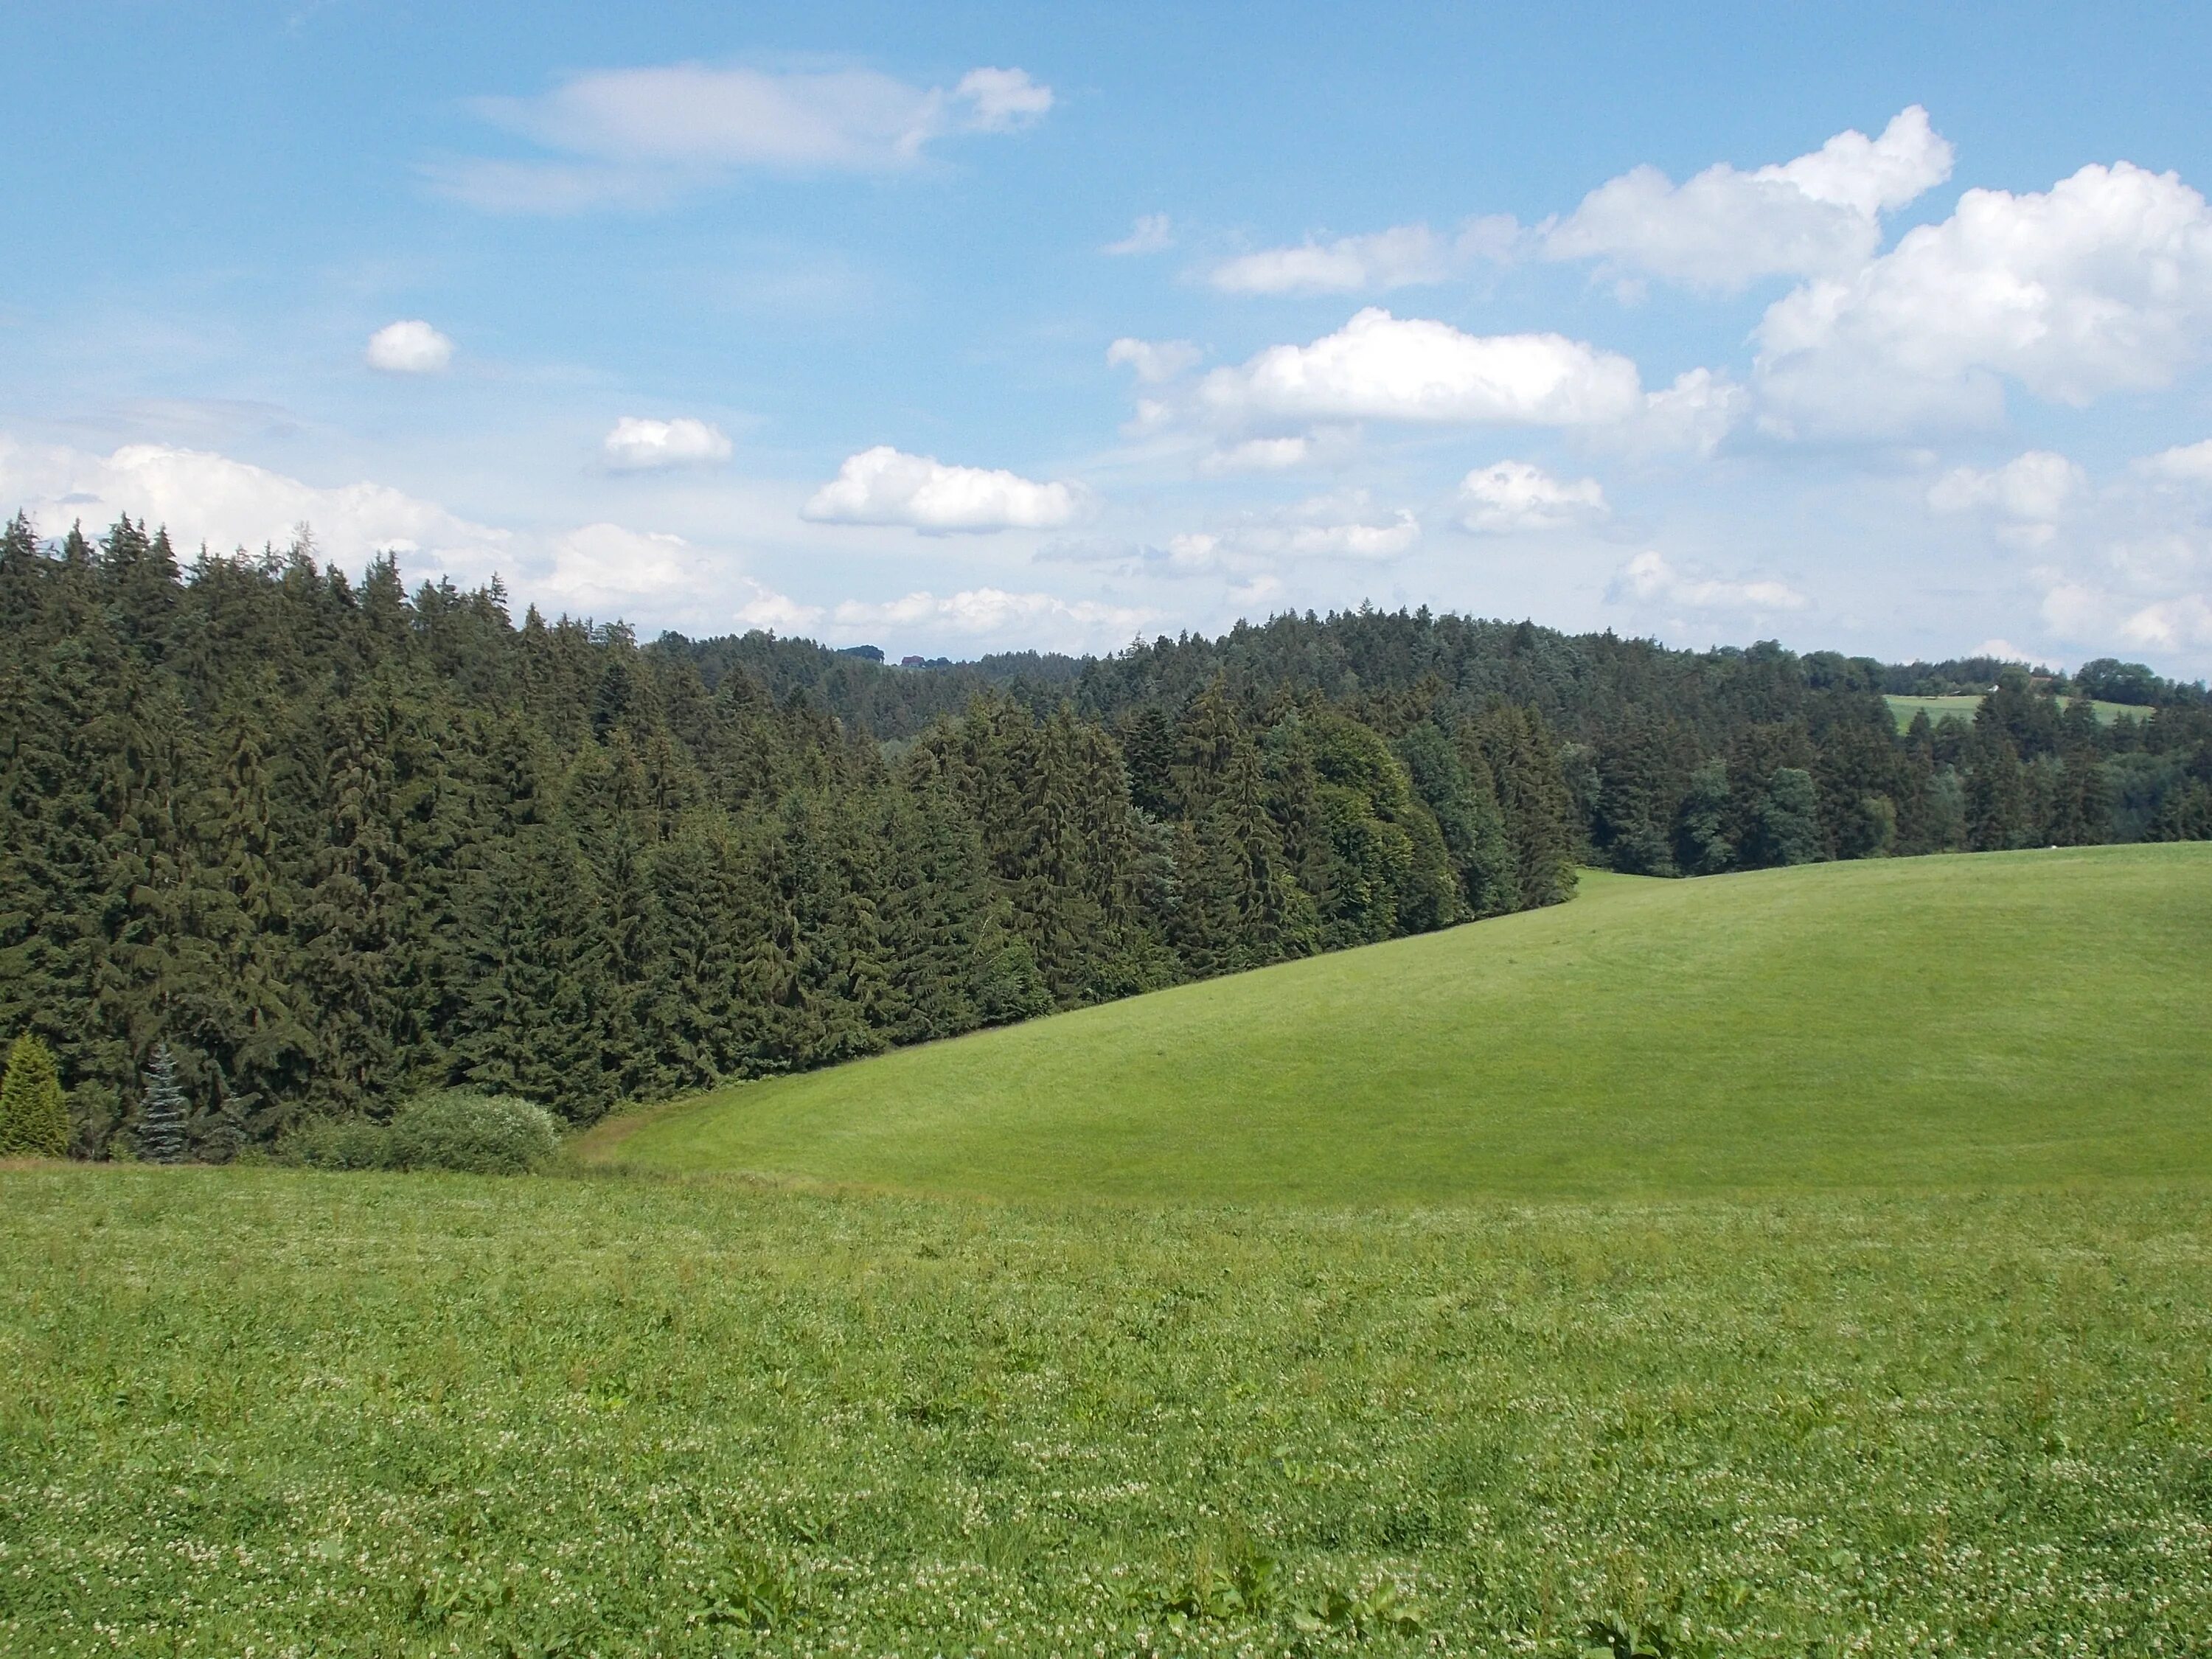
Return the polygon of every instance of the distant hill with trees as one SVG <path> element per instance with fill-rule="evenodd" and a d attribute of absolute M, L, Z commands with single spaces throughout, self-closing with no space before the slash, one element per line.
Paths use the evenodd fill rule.
<path fill-rule="evenodd" d="M 156 1048 L 168 1044 L 199 1156 L 271 1139 L 301 1113 L 382 1115 L 412 1092 L 462 1084 L 522 1096 L 587 1121 L 615 1103 L 795 1069 L 1255 965 L 1560 901 L 1579 860 L 1659 875 L 1942 850 L 2212 836 L 2212 711 L 2203 691 L 2112 663 L 2081 686 L 1994 662 L 1893 667 L 1771 645 L 1705 653 L 1422 611 L 1291 616 L 1084 659 L 1030 653 L 915 666 L 770 635 L 640 642 L 626 626 L 512 614 L 501 588 L 406 587 L 390 558 L 353 580 L 301 547 L 179 564 L 165 535 L 130 522 L 46 544 L 19 515 L 0 550 L 0 1042 L 34 1033 L 56 1056 L 79 1153 L 103 1154 L 140 1109 Z M 1973 719 L 1895 731 L 1882 694 L 1952 681 L 1990 694 Z M 2144 709 L 2104 726 L 2077 691 Z"/>

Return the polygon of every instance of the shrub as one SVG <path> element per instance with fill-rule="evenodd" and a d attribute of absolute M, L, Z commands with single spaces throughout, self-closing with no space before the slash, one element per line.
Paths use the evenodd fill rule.
<path fill-rule="evenodd" d="M 488 1096 L 465 1090 L 449 1090 L 419 1097 L 400 1110 L 391 1128 L 392 1162 L 399 1168 L 489 1174 L 521 1174 L 541 1167 L 558 1152 L 561 1134 L 554 1119 L 542 1106 L 513 1097 Z"/>
<path fill-rule="evenodd" d="M 293 1127 L 278 1145 L 276 1154 L 282 1162 L 318 1170 L 351 1170 L 388 1169 L 394 1164 L 392 1129 L 364 1118 L 309 1118 Z"/>

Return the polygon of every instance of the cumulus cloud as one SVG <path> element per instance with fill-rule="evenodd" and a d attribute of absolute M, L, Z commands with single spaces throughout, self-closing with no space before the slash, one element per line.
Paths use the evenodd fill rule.
<path fill-rule="evenodd" d="M 1641 407 L 1608 439 L 1620 448 L 1644 454 L 1688 453 L 1705 457 L 1712 454 L 1749 412 L 1753 401 L 1750 392 L 1725 374 L 1701 368 L 1680 374 L 1669 386 L 1647 394 Z"/>
<path fill-rule="evenodd" d="M 351 563 L 386 551 L 408 556 L 411 568 L 447 572 L 462 580 L 482 580 L 516 551 L 509 532 L 463 520 L 439 505 L 368 481 L 325 488 L 214 453 L 153 444 L 129 445 L 102 456 L 63 447 L 33 447 L 0 438 L 0 499 L 23 505 L 44 533 L 58 534 L 76 520 L 100 528 L 125 514 L 166 526 L 182 549 L 205 544 L 219 552 L 288 544 L 301 525 L 309 525 L 326 556 Z"/>
<path fill-rule="evenodd" d="M 2050 581 L 2041 605 L 2042 618 L 2056 637 L 2079 643 L 2087 653 L 2101 653 L 2117 649 L 2143 653 L 2186 672 L 2201 672 L 2212 656 L 2212 593 L 2204 587 L 2147 599 L 2139 581 L 2130 580 L 2118 561 L 2111 561 L 2077 577 L 2063 577 L 2056 571 L 2044 573 Z M 2207 574 L 2201 560 L 2197 581 L 2203 583 Z"/>
<path fill-rule="evenodd" d="M 440 373 L 449 366 L 454 351 L 454 341 L 421 319 L 396 321 L 375 331 L 368 342 L 363 359 L 370 368 L 384 373 L 398 374 L 425 374 Z"/>
<path fill-rule="evenodd" d="M 1219 421 L 1243 422 L 1378 419 L 1412 422 L 1580 426 L 1620 421 L 1641 410 L 1643 397 L 1636 366 L 1626 358 L 1553 333 L 1472 337 L 1438 321 L 1398 318 L 1372 307 L 1358 313 L 1341 330 L 1307 344 L 1268 347 L 1240 366 L 1218 368 L 1204 376 L 1197 389 L 1200 408 Z"/>
<path fill-rule="evenodd" d="M 1200 361 L 1204 354 L 1194 343 L 1182 340 L 1152 341 L 1127 337 L 1113 340 L 1107 351 L 1108 365 L 1131 367 L 1140 383 L 1158 384 L 1175 379 Z"/>
<path fill-rule="evenodd" d="M 2028 574 L 2042 587 L 2041 617 L 2051 637 L 2076 645 L 2084 655 L 2136 653 L 2161 662 L 2169 671 L 2197 676 L 2212 666 L 2212 441 L 2199 441 L 2140 458 L 2094 494 L 2078 482 L 2064 501 L 2063 534 L 2047 562 Z"/>
<path fill-rule="evenodd" d="M 2192 593 L 2146 605 L 2126 617 L 2119 625 L 2120 636 L 2132 645 L 2146 650 L 2170 653 L 2212 649 L 2212 601 L 2202 593 Z"/>
<path fill-rule="evenodd" d="M 1516 222 L 1503 216 L 1473 220 L 1455 236 L 1442 235 L 1424 223 L 1395 227 L 1379 232 L 1259 251 L 1224 261 L 1207 272 L 1209 283 L 1225 293 L 1257 295 L 1376 292 L 1446 280 L 1479 258 L 1506 258 L 1520 237 Z"/>
<path fill-rule="evenodd" d="M 603 440 L 603 449 L 611 464 L 623 470 L 653 470 L 715 462 L 728 459 L 732 453 L 731 441 L 715 426 L 689 416 L 664 421 L 625 416 L 621 417 Z"/>
<path fill-rule="evenodd" d="M 1026 642 L 1082 643 L 1125 639 L 1154 618 L 1152 612 L 1090 600 L 1069 600 L 1045 592 L 1018 592 L 982 586 L 941 597 L 922 590 L 883 604 L 847 600 L 836 606 L 833 616 L 841 630 L 902 629 L 933 637 L 1002 637 Z"/>
<path fill-rule="evenodd" d="M 1170 215 L 1162 213 L 1139 216 L 1135 221 L 1130 234 L 1125 238 L 1105 246 L 1101 252 L 1111 256 L 1127 257 L 1148 255 L 1164 251 L 1173 245 L 1174 239 Z"/>
<path fill-rule="evenodd" d="M 747 597 L 731 614 L 732 619 L 745 630 L 758 629 L 787 636 L 804 634 L 817 626 L 825 614 L 820 608 L 803 605 L 747 577 L 740 580 L 740 589 Z"/>
<path fill-rule="evenodd" d="M 748 168 L 793 173 L 893 171 L 916 164 L 930 143 L 951 131 L 1009 133 L 1035 124 L 1053 105 L 1053 92 L 1019 69 L 984 67 L 969 71 L 949 93 L 866 70 L 774 73 L 749 68 L 682 64 L 581 73 L 539 97 L 479 99 L 476 111 L 492 124 L 537 143 L 559 158 L 522 161 L 468 158 L 436 163 L 428 171 L 433 185 L 475 206 L 502 211 L 564 211 L 608 204 L 653 205 L 682 189 Z"/>
<path fill-rule="evenodd" d="M 599 520 L 566 532 L 514 530 L 479 523 L 387 485 L 366 481 L 326 488 L 215 453 L 151 444 L 125 446 L 105 455 L 21 443 L 0 434 L 0 501 L 25 507 L 42 535 L 57 536 L 79 520 L 94 534 L 124 514 L 167 528 L 184 557 L 203 543 L 218 554 L 289 545 L 303 526 L 310 529 L 321 558 L 353 569 L 381 553 L 396 555 L 410 580 L 447 577 L 470 586 L 501 574 L 520 602 L 599 617 L 647 615 L 669 626 L 725 626 L 732 593 L 749 595 L 742 608 L 787 632 L 819 617 L 751 582 L 730 557 L 676 537 Z"/>
<path fill-rule="evenodd" d="M 927 532 L 988 532 L 1012 528 L 1049 529 L 1064 526 L 1074 520 L 1084 503 L 1079 487 L 1060 482 L 1037 483 L 1006 471 L 945 465 L 933 458 L 908 454 L 886 444 L 854 454 L 844 462 L 836 478 L 818 489 L 801 510 L 804 519 L 823 523 L 907 526 Z"/>
<path fill-rule="evenodd" d="M 1460 487 L 1461 521 L 1468 529 L 1484 534 L 1562 529 L 1604 519 L 1611 513 L 1601 487 L 1594 477 L 1564 482 L 1530 463 L 1509 459 L 1469 471 Z"/>
<path fill-rule="evenodd" d="M 612 523 L 600 522 L 582 526 L 557 538 L 552 545 L 552 568 L 543 584 L 564 608 L 580 614 L 608 614 L 640 601 L 697 592 L 708 576 L 700 554 L 682 538 L 671 534 L 636 532 Z"/>
<path fill-rule="evenodd" d="M 2186 485 L 2212 484 L 2212 439 L 2173 447 L 2135 462 L 2133 470 L 2138 476 L 2158 483 Z"/>
<path fill-rule="evenodd" d="M 1609 602 L 1644 608 L 1748 615 L 1804 610 L 1811 605 L 1808 597 L 1774 579 L 1722 580 L 1678 570 L 1656 551 L 1648 550 L 1635 556 L 1617 574 L 1606 595 Z"/>
<path fill-rule="evenodd" d="M 2055 535 L 2059 522 L 2087 490 L 2087 479 L 2081 468 L 2065 456 L 2045 451 L 2029 451 L 1993 471 L 1960 466 L 1944 474 L 1930 488 L 1927 498 L 1931 509 L 1942 514 L 1982 513 L 1995 520 L 2001 538 L 2021 545 L 2036 546 L 2048 543 Z"/>
<path fill-rule="evenodd" d="M 1677 185 L 1654 167 L 1639 167 L 1591 191 L 1573 214 L 1541 234 L 1544 254 L 1558 259 L 1595 258 L 1691 286 L 1732 291 L 1760 276 L 1820 275 L 1848 270 L 1872 258 L 1881 241 L 1880 213 L 1906 204 L 1950 176 L 1953 147 L 1933 130 L 1925 110 L 1915 105 L 1897 115 L 1877 139 L 1848 130 L 1808 155 L 1746 173 L 1720 163 Z"/>
<path fill-rule="evenodd" d="M 2203 197 L 2172 173 L 2156 174 L 2126 163 L 2086 167 L 2043 194 L 1969 190 L 1950 219 L 1909 231 L 1894 249 L 1851 274 L 1806 283 L 1770 308 L 1757 330 L 1757 382 L 1769 427 L 1786 435 L 1884 436 L 1928 427 L 1992 423 L 2001 417 L 2008 378 L 2037 396 L 2080 406 L 2109 392 L 2157 389 L 2201 359 L 2212 332 L 2212 216 Z"/>
<path fill-rule="evenodd" d="M 1253 575 L 1294 561 L 1386 562 L 1410 552 L 1420 539 L 1423 527 L 1409 508 L 1378 508 L 1364 489 L 1316 496 L 1287 507 L 1249 514 L 1208 530 L 1171 537 L 1162 557 L 1151 560 L 1151 568 L 1170 575 L 1226 574 Z"/>

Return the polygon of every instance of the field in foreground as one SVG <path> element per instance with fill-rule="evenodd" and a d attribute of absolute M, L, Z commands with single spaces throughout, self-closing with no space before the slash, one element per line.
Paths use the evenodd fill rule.
<path fill-rule="evenodd" d="M 738 1085 L 603 1128 L 586 1155 L 664 1170 L 727 1170 L 939 1194 L 1286 1203 L 1452 1202 L 1471 1198 L 1942 1188 L 2212 1171 L 2205 1081 L 2212 1065 L 2212 843 L 1828 864 L 1680 883 L 1592 874 L 1572 903 L 1176 989 L 802 1076 Z"/>
<path fill-rule="evenodd" d="M 1576 1655 L 1603 1631 L 1686 1656 L 2201 1654 L 2212 1620 L 2212 1188 L 2199 1182 L 2041 1194 L 1512 1206 L 1364 1214 L 1014 1206 L 764 1191 L 743 1183 L 106 1170 L 0 1174 L 0 1649 L 10 1653 L 487 1654 L 1429 1652 Z"/>

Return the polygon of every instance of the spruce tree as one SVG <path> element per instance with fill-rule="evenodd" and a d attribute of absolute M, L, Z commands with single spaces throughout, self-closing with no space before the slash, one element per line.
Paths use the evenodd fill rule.
<path fill-rule="evenodd" d="M 1812 775 L 1800 768 L 1778 768 L 1770 780 L 1759 809 L 1758 845 L 1764 863 L 1774 866 L 1790 866 L 1818 861 L 1822 856 L 1821 834 L 1817 811 L 1817 797 Z"/>
<path fill-rule="evenodd" d="M 137 1126 L 137 1139 L 138 1156 L 144 1162 L 170 1164 L 184 1162 L 186 1155 L 186 1124 L 190 1109 L 178 1078 L 176 1062 L 167 1042 L 156 1044 Z"/>
<path fill-rule="evenodd" d="M 67 1154 L 70 1129 L 68 1113 L 53 1055 L 39 1036 L 27 1032 L 17 1036 L 9 1052 L 4 1080 L 0 1082 L 0 1156 L 62 1157 Z"/>

